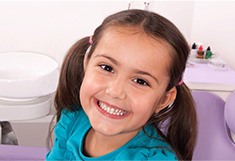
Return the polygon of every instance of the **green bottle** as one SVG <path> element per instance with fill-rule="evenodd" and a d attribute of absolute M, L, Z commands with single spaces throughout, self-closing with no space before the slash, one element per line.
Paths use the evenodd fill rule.
<path fill-rule="evenodd" d="M 212 53 L 209 45 L 208 48 L 207 48 L 205 57 L 206 59 L 210 59 L 212 57 Z"/>

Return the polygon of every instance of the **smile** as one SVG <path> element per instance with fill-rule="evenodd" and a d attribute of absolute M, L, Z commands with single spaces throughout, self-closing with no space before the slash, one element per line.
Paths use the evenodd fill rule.
<path fill-rule="evenodd" d="M 116 108 L 111 107 L 102 102 L 99 101 L 98 103 L 99 107 L 109 114 L 116 116 L 122 116 L 126 114 L 127 112 L 128 111 L 118 109 Z"/>

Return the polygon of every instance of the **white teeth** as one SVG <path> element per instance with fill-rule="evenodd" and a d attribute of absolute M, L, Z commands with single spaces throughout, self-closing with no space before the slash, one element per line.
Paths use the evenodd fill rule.
<path fill-rule="evenodd" d="M 127 112 L 122 110 L 116 109 L 115 109 L 111 107 L 106 106 L 104 103 L 100 102 L 99 101 L 99 106 L 105 111 L 110 114 L 115 115 L 121 116 L 125 114 Z"/>

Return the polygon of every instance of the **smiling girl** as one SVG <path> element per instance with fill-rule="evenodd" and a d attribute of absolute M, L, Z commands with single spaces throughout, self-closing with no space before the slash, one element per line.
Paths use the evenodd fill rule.
<path fill-rule="evenodd" d="M 55 99 L 55 103 L 57 111 L 57 123 L 55 127 L 55 137 L 54 146 L 47 155 L 47 160 L 183 160 L 191 160 L 193 152 L 197 132 L 196 127 L 196 114 L 191 94 L 188 88 L 182 81 L 182 75 L 185 69 L 187 58 L 189 53 L 189 49 L 186 41 L 178 29 L 167 19 L 153 12 L 141 10 L 125 10 L 112 15 L 106 18 L 103 22 L 95 31 L 93 36 L 84 38 L 75 43 L 68 52 L 64 60 L 61 72 L 60 79 Z"/>

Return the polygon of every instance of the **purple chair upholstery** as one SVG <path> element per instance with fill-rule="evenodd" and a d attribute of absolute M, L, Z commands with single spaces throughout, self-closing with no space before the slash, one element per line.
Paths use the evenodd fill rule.
<path fill-rule="evenodd" d="M 227 132 L 225 124 L 224 111 L 225 102 L 219 97 L 211 93 L 207 92 L 193 92 L 193 97 L 195 101 L 198 118 L 198 137 L 193 157 L 193 160 L 235 160 L 235 148 L 231 141 L 227 136 Z M 235 116 L 233 120 L 235 121 Z"/>
<path fill-rule="evenodd" d="M 44 161 L 48 150 L 44 147 L 34 147 L 24 146 L 10 145 L 6 145 L 2 144 L 1 146 L 0 144 L 0 160 L 3 161 Z"/>
<path fill-rule="evenodd" d="M 234 139 L 232 139 L 231 133 L 235 134 L 235 91 L 231 93 L 227 99 L 225 105 L 224 115 L 225 119 L 225 124 L 227 132 L 228 139 L 232 141 L 231 142 L 234 146 L 235 148 L 235 143 Z"/>

